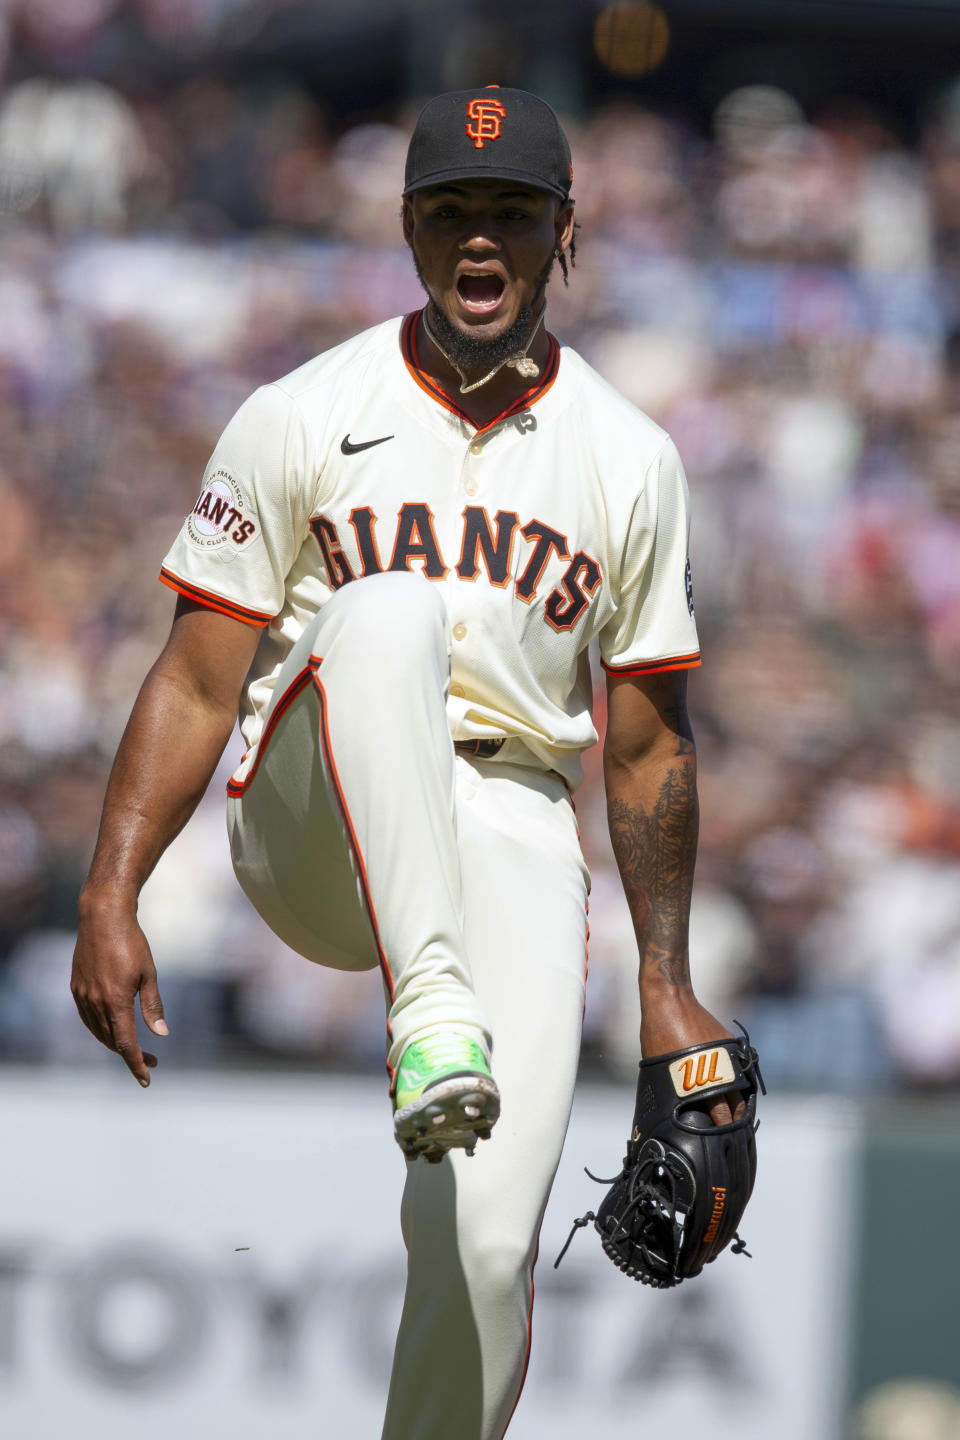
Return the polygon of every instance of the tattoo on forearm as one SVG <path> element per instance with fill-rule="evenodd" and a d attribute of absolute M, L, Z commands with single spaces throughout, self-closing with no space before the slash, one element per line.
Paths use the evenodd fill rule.
<path fill-rule="evenodd" d="M 697 844 L 698 816 L 695 762 L 684 748 L 678 750 L 676 767 L 667 770 L 651 812 L 628 802 L 620 795 L 611 795 L 608 801 L 609 826 L 613 848 L 634 923 L 640 952 L 641 977 L 654 971 L 672 984 L 690 984 L 687 940 L 691 892 Z"/>

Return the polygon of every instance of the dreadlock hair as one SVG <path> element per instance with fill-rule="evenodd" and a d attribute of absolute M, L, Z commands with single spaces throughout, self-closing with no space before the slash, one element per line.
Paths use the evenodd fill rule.
<path fill-rule="evenodd" d="M 569 254 L 570 267 L 574 269 L 576 262 L 576 243 L 575 232 L 581 228 L 579 222 L 574 222 L 574 234 L 571 238 L 567 252 L 560 252 L 558 256 L 559 263 L 565 287 L 569 286 L 569 278 L 567 260 L 567 254 Z"/>

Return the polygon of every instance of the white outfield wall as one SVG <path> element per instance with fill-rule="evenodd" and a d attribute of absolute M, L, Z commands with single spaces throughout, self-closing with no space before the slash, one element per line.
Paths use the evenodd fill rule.
<path fill-rule="evenodd" d="M 188 1078 L 167 1069 L 144 1094 L 126 1077 L 0 1070 L 0 1434 L 7 1440 L 294 1440 L 376 1440 L 404 1276 L 398 1212 L 404 1165 L 391 1139 L 388 1105 L 380 1082 L 252 1076 Z M 575 1216 L 594 1206 L 602 1191 L 582 1174 L 582 1164 L 609 1175 L 619 1160 L 632 1107 L 630 1091 L 580 1088 L 559 1178 L 544 1223 L 536 1281 L 533 1359 L 509 1440 L 577 1440 L 602 1434 L 689 1436 L 716 1432 L 718 1415 L 737 1440 L 839 1440 L 846 1332 L 848 1255 L 859 1133 L 856 1112 L 830 1101 L 768 1101 L 762 1108 L 760 1177 L 743 1229 L 754 1260 L 725 1255 L 702 1277 L 673 1292 L 650 1292 L 621 1276 L 604 1258 L 592 1228 L 579 1233 L 558 1272 L 551 1266 Z"/>

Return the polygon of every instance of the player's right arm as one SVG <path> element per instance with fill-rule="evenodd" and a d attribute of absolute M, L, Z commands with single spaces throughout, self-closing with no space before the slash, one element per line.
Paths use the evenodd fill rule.
<path fill-rule="evenodd" d="M 261 630 L 180 598 L 169 639 L 142 686 L 120 744 L 108 784 L 98 840 L 79 904 L 79 927 L 71 986 L 83 1022 L 104 1045 L 118 1053 L 141 1085 L 149 1085 L 149 1071 L 157 1059 L 141 1049 L 136 1034 L 133 1003 L 139 993 L 142 1017 L 155 1035 L 167 1034 L 152 955 L 136 916 L 140 890 L 167 846 L 185 825 L 205 791 L 235 725 L 240 692 L 260 637 Z"/>

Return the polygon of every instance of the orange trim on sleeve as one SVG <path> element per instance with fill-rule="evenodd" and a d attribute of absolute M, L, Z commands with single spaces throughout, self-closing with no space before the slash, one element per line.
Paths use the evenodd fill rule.
<path fill-rule="evenodd" d="M 497 416 L 480 426 L 434 381 L 420 367 L 416 343 L 416 332 L 422 310 L 407 316 L 401 329 L 401 350 L 410 375 L 418 386 L 434 400 L 460 418 L 479 434 L 485 433 L 512 415 L 529 408 L 546 394 L 556 379 L 559 369 L 561 347 L 555 337 L 548 332 L 550 352 L 545 369 L 534 385 Z"/>
<path fill-rule="evenodd" d="M 661 659 L 622 667 L 609 665 L 601 659 L 602 668 L 611 675 L 640 676 L 699 667 L 702 663 L 701 652 L 694 652 L 686 655 Z"/>
<path fill-rule="evenodd" d="M 165 568 L 161 568 L 159 580 L 165 585 L 186 598 L 256 628 L 263 628 L 273 619 L 272 615 L 250 609 L 188 583 Z"/>

